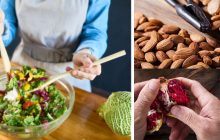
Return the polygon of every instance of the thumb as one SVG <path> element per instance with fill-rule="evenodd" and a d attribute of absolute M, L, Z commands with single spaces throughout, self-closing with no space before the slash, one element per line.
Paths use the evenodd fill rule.
<path fill-rule="evenodd" d="M 135 103 L 134 108 L 135 106 L 135 112 L 138 113 L 136 112 L 141 113 L 136 115 L 141 115 L 146 114 L 149 110 L 150 106 L 155 99 L 158 93 L 160 85 L 160 81 L 157 79 L 153 79 L 147 82 L 147 83 L 140 92 L 139 96 Z"/>
<path fill-rule="evenodd" d="M 201 129 L 200 123 L 201 125 L 202 119 L 202 117 L 197 114 L 191 109 L 184 106 L 183 106 L 175 105 L 177 106 L 173 106 L 171 109 L 171 114 L 175 116 L 174 117 L 181 121 L 187 125 L 195 132 L 197 132 L 200 127 Z"/>

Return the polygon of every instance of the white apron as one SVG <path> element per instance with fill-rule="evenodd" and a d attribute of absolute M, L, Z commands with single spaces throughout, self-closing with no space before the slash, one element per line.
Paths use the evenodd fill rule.
<path fill-rule="evenodd" d="M 85 22 L 88 8 L 89 0 L 16 0 L 16 11 L 19 27 L 20 33 L 22 40 L 18 47 L 16 49 L 11 60 L 22 65 L 29 65 L 43 68 L 50 72 L 54 74 L 65 72 L 65 68 L 69 66 L 73 67 L 72 58 L 72 53 L 76 50 L 84 22 Z M 91 85 L 89 80 L 79 80 L 72 77 L 67 77 L 66 80 L 70 82 L 74 86 L 83 89 L 87 91 L 91 91 Z"/>

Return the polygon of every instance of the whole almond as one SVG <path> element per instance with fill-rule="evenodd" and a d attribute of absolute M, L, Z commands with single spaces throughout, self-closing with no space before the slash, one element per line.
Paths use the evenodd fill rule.
<path fill-rule="evenodd" d="M 165 39 L 161 41 L 157 44 L 156 49 L 160 51 L 165 51 L 170 50 L 173 46 L 174 45 L 173 41 L 170 40 L 172 39 L 167 38 L 169 39 Z"/>
<path fill-rule="evenodd" d="M 151 34 L 151 38 L 150 39 L 142 49 L 143 52 L 147 52 L 151 50 L 156 46 L 159 41 L 160 37 L 158 33 L 156 31 L 152 31 Z"/>
<path fill-rule="evenodd" d="M 206 40 L 209 45 L 215 48 L 216 46 L 217 48 L 217 44 L 218 44 L 216 40 L 212 38 L 208 37 L 207 36 Z"/>
<path fill-rule="evenodd" d="M 203 58 L 205 56 L 210 56 L 211 57 L 214 53 L 214 51 L 201 50 L 203 51 L 199 51 L 198 53 L 201 58 Z"/>
<path fill-rule="evenodd" d="M 183 48 L 181 49 L 176 51 L 173 57 L 173 60 L 184 59 L 189 58 L 187 57 L 191 57 L 190 56 L 195 54 L 195 50 L 194 50 L 190 48 Z"/>
<path fill-rule="evenodd" d="M 153 63 L 157 61 L 157 59 L 154 53 L 152 52 L 148 52 L 146 53 L 145 54 L 145 60 L 150 63 Z"/>
<path fill-rule="evenodd" d="M 220 15 L 215 15 L 211 17 L 211 20 L 214 21 L 220 20 Z"/>
<path fill-rule="evenodd" d="M 205 41 L 205 37 L 199 34 L 192 34 L 191 33 L 190 38 L 193 42 L 201 42 Z"/>
<path fill-rule="evenodd" d="M 166 52 L 166 53 L 169 58 L 173 60 L 173 56 L 175 53 L 175 51 L 174 50 L 170 50 Z"/>
<path fill-rule="evenodd" d="M 166 24 L 167 25 L 163 25 L 162 27 L 158 32 L 161 34 L 174 34 L 179 32 L 180 28 L 174 25 L 170 25 Z"/>
<path fill-rule="evenodd" d="M 184 59 L 179 59 L 175 61 L 174 61 L 171 66 L 170 68 L 172 69 L 176 69 L 181 67 L 184 61 Z"/>
<path fill-rule="evenodd" d="M 139 12 L 135 12 L 134 17 L 134 28 L 136 29 L 139 23 L 139 19 L 144 16 L 143 13 Z"/>
<path fill-rule="evenodd" d="M 186 29 L 181 29 L 178 34 L 179 35 L 185 38 L 189 38 L 190 36 L 188 32 L 189 31 L 184 30 Z"/>
<path fill-rule="evenodd" d="M 220 6 L 220 1 L 218 0 L 211 0 L 208 4 L 207 9 L 209 14 L 212 15 L 214 14 L 219 10 Z"/>
<path fill-rule="evenodd" d="M 185 68 L 189 67 L 197 63 L 199 58 L 198 57 L 197 55 L 193 55 L 189 57 L 188 57 L 183 63 L 182 67 Z"/>
<path fill-rule="evenodd" d="M 213 64 L 215 67 L 219 67 L 220 65 L 220 56 L 217 56 L 212 59 L 213 60 Z"/>
<path fill-rule="evenodd" d="M 142 41 L 142 42 L 138 44 L 140 48 L 143 48 L 146 44 L 148 41 L 149 40 L 146 40 Z"/>
<path fill-rule="evenodd" d="M 159 26 L 161 27 L 163 24 L 160 20 L 154 19 L 149 19 L 149 22 L 152 24 L 150 25 Z"/>
<path fill-rule="evenodd" d="M 186 68 L 189 69 L 200 69 L 205 68 L 203 66 L 199 65 L 193 65 L 189 67 Z"/>
<path fill-rule="evenodd" d="M 206 42 L 202 42 L 199 44 L 199 48 L 203 50 L 213 51 L 214 50 L 213 47 L 212 47 Z"/>
<path fill-rule="evenodd" d="M 217 55 L 220 55 L 220 48 L 215 48 L 215 50 L 214 50 Z"/>
<path fill-rule="evenodd" d="M 208 65 L 212 65 L 212 59 L 208 56 L 204 56 L 203 58 L 203 62 Z"/>
<path fill-rule="evenodd" d="M 139 19 L 138 23 L 139 21 L 139 24 L 141 24 L 148 21 L 148 19 L 144 16 L 143 16 Z"/>
<path fill-rule="evenodd" d="M 134 42 L 138 44 L 148 39 L 148 37 L 144 36 L 139 38 Z"/>
<path fill-rule="evenodd" d="M 154 69 L 155 68 L 154 65 L 153 65 L 150 63 L 146 62 L 142 62 L 141 65 L 142 69 Z"/>
<path fill-rule="evenodd" d="M 158 67 L 158 69 L 166 69 L 170 67 L 173 61 L 170 59 L 165 59 Z"/>
<path fill-rule="evenodd" d="M 145 28 L 144 31 L 147 32 L 155 30 L 157 30 L 161 27 L 159 26 L 149 26 Z"/>
<path fill-rule="evenodd" d="M 195 42 L 192 42 L 189 46 L 189 48 L 193 49 L 194 51 L 195 49 L 196 54 L 199 50 L 199 44 Z"/>
<path fill-rule="evenodd" d="M 169 34 L 162 34 L 162 37 L 163 39 L 167 39 L 169 36 Z"/>
<path fill-rule="evenodd" d="M 140 32 L 134 32 L 134 39 L 136 39 L 142 36 L 142 33 Z"/>
<path fill-rule="evenodd" d="M 183 43 L 184 43 L 184 38 L 182 36 L 173 34 L 168 37 L 171 39 L 172 42 L 173 40 L 174 44 Z"/>
<path fill-rule="evenodd" d="M 182 43 L 179 43 L 177 46 L 177 50 L 179 50 L 183 48 L 186 48 L 186 45 Z"/>
<path fill-rule="evenodd" d="M 212 24 L 212 30 L 215 30 L 220 28 L 220 20 L 216 20 L 218 21 L 214 21 Z"/>
<path fill-rule="evenodd" d="M 156 53 L 156 57 L 158 60 L 158 61 L 162 62 L 166 59 L 168 59 L 168 56 L 166 55 L 167 54 L 162 51 L 157 51 Z"/>
<path fill-rule="evenodd" d="M 145 56 L 144 57 L 144 52 L 142 52 L 138 45 L 135 43 L 134 46 L 134 58 L 139 60 L 143 60 Z"/>
<path fill-rule="evenodd" d="M 145 22 L 141 24 L 136 28 L 137 31 L 141 31 L 144 30 L 148 25 L 149 27 L 149 22 Z"/>
<path fill-rule="evenodd" d="M 202 67 L 207 69 L 211 67 L 210 66 L 202 62 L 198 62 L 197 65 L 203 66 Z"/>

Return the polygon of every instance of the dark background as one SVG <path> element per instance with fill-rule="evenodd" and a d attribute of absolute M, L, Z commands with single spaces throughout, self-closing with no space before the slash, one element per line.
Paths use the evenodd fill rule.
<path fill-rule="evenodd" d="M 105 54 L 105 56 L 116 52 L 125 49 L 127 53 L 126 57 L 123 57 L 111 62 L 104 64 L 103 65 L 102 75 L 96 78 L 96 80 L 92 82 L 93 89 L 93 93 L 94 92 L 103 96 L 108 96 L 111 92 L 118 91 L 126 90 L 130 91 L 131 85 L 131 30 L 131 2 L 128 0 L 112 0 L 111 3 L 112 3 L 110 8 L 109 19 L 109 24 L 108 37 L 109 35 L 108 44 L 108 48 Z M 13 52 L 19 41 L 19 37 L 17 37 L 15 41 L 7 48 L 11 56 Z"/>

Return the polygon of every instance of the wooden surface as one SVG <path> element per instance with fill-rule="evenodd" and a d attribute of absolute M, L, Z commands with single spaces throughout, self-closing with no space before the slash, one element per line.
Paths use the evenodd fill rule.
<path fill-rule="evenodd" d="M 220 32 L 213 32 L 210 34 L 204 34 L 200 32 L 188 23 L 183 19 L 177 15 L 175 9 L 173 8 L 163 0 L 135 0 L 134 5 L 134 11 L 138 11 L 144 13 L 147 17 L 151 18 L 155 18 L 158 19 L 167 24 L 171 24 L 179 26 L 179 27 L 187 30 L 191 33 L 199 33 L 205 35 L 203 36 L 208 36 L 210 35 L 220 40 Z"/>
<path fill-rule="evenodd" d="M 129 137 L 123 137 L 115 135 L 106 124 L 103 119 L 99 117 L 96 111 L 99 106 L 103 104 L 106 100 L 106 99 L 100 96 L 96 95 L 92 93 L 89 93 L 79 89 L 75 89 L 76 95 L 73 111 L 68 119 L 66 120 L 62 126 L 55 131 L 49 135 L 41 139 L 44 140 L 128 140 L 131 138 Z M 0 140 L 12 140 L 5 137 L 0 135 Z M 2 68 L 2 62 L 0 58 L 0 71 Z"/>

